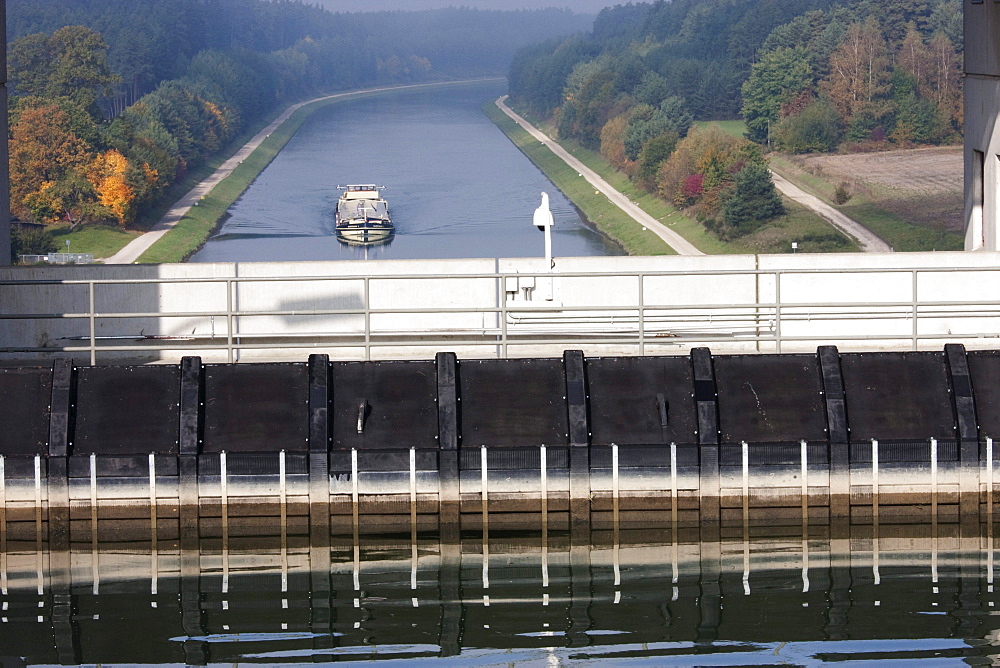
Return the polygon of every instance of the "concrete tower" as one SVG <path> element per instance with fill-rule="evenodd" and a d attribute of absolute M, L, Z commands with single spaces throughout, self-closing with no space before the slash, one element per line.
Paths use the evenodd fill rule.
<path fill-rule="evenodd" d="M 965 122 L 965 153 L 964 158 L 966 250 L 1000 250 L 1000 128 L 997 123 L 1000 116 L 1000 0 L 964 0 L 965 60 Z"/>
<path fill-rule="evenodd" d="M 6 57 L 7 47 L 6 22 L 6 0 L 0 0 L 0 121 L 2 136 L 0 143 L 0 266 L 10 265 L 11 245 L 10 213 L 9 196 L 9 158 L 7 138 L 8 134 L 7 69 Z"/>

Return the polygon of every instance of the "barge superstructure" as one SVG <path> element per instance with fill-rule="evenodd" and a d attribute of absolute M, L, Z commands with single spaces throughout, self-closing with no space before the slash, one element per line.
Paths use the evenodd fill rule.
<path fill-rule="evenodd" d="M 394 226 L 390 216 L 386 200 L 382 198 L 380 192 L 385 187 L 372 184 L 356 184 L 337 187 L 343 191 L 337 202 L 335 228 L 338 239 L 346 243 L 376 243 L 386 241 L 394 234 Z"/>

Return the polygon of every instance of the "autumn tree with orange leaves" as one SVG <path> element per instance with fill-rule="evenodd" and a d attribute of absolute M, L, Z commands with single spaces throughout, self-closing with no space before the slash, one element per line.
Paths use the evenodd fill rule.
<path fill-rule="evenodd" d="M 10 152 L 11 208 L 16 216 L 41 222 L 52 222 L 64 218 L 75 224 L 80 221 L 93 198 L 93 191 L 84 175 L 91 158 L 91 147 L 73 131 L 70 115 L 56 103 L 38 102 L 24 105 L 16 110 L 10 132 L 9 148 Z"/>
<path fill-rule="evenodd" d="M 121 227 L 125 227 L 132 220 L 135 198 L 135 189 L 129 184 L 127 179 L 130 168 L 127 158 L 117 150 L 112 149 L 97 155 L 88 170 L 88 178 L 93 185 L 97 196 L 98 203 L 110 211 Z"/>

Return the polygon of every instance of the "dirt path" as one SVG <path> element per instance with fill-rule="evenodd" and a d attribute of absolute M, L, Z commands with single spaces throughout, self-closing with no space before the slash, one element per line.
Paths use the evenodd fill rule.
<path fill-rule="evenodd" d="M 705 255 L 682 236 L 668 228 L 633 203 L 623 194 L 615 189 L 596 173 L 570 154 L 558 144 L 505 105 L 506 95 L 495 101 L 498 108 L 515 121 L 534 137 L 543 143 L 557 156 L 578 172 L 596 189 L 603 193 L 614 204 L 635 220 L 652 231 L 681 255 Z"/>
<path fill-rule="evenodd" d="M 132 264 L 157 241 L 177 224 L 200 199 L 208 193 L 220 182 L 231 174 L 233 170 L 257 148 L 276 129 L 301 107 L 319 101 L 350 97 L 363 94 L 411 88 L 461 84 L 466 82 L 442 82 L 426 84 L 416 84 L 382 87 L 323 96 L 291 105 L 272 122 L 264 128 L 227 160 L 212 174 L 202 181 L 175 203 L 152 228 L 132 241 L 115 254 L 102 262 L 106 264 Z"/>
<path fill-rule="evenodd" d="M 776 188 L 789 198 L 806 206 L 822 217 L 839 230 L 856 241 L 864 252 L 892 252 L 892 248 L 884 241 L 867 228 L 823 202 L 818 198 L 805 192 L 779 175 L 772 172 L 772 177 Z"/>

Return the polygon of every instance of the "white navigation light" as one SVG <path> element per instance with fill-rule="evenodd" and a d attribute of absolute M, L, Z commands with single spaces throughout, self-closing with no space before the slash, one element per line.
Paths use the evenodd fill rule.
<path fill-rule="evenodd" d="M 548 228 L 551 228 L 554 223 L 553 217 L 549 205 L 549 198 L 547 192 L 541 192 L 541 205 L 535 210 L 533 218 L 533 223 L 540 231 L 544 231 Z"/>

